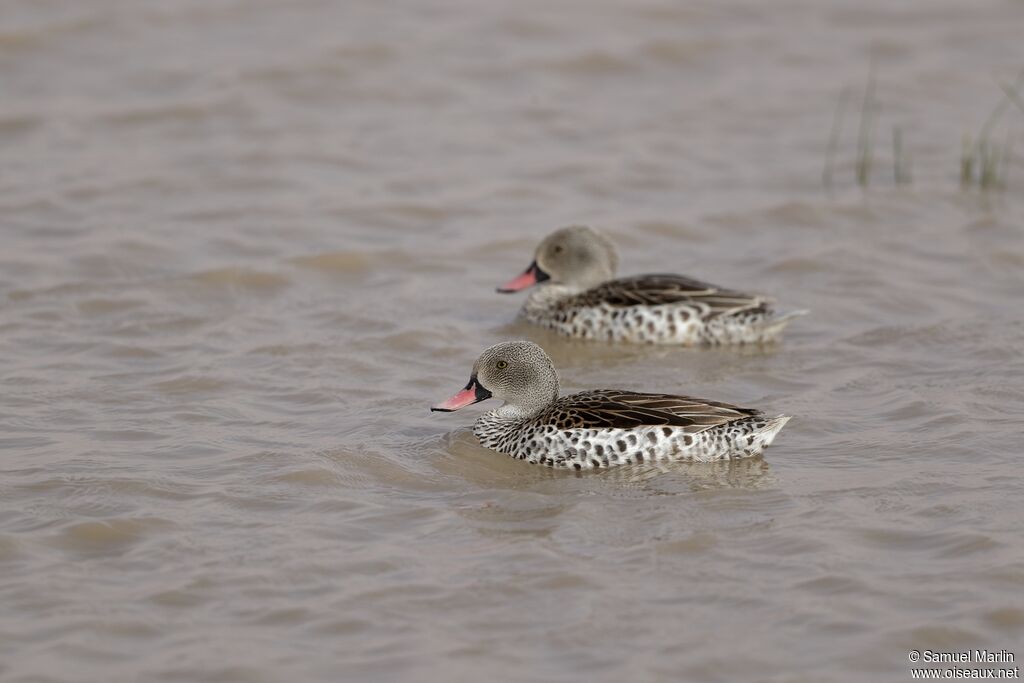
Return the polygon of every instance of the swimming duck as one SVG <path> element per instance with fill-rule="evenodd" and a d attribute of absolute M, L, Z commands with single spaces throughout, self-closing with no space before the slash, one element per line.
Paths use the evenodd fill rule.
<path fill-rule="evenodd" d="M 778 316 L 772 311 L 770 298 L 722 288 L 681 275 L 650 274 L 615 279 L 618 259 L 614 246 L 606 236 L 586 226 L 573 226 L 558 230 L 546 237 L 536 249 L 535 258 L 524 273 L 498 288 L 498 292 L 511 293 L 539 284 L 524 303 L 521 313 L 529 321 L 572 337 L 620 342 L 672 344 L 687 346 L 759 343 L 775 341 L 788 322 L 805 310 Z"/>
<path fill-rule="evenodd" d="M 680 460 L 710 461 L 759 455 L 791 417 L 783 415 L 768 417 L 758 410 L 689 397 L 616 390 L 593 390 L 559 397 L 559 381 L 552 361 L 539 345 L 527 341 L 502 342 L 485 350 L 474 364 L 469 383 L 459 392 L 430 410 L 450 412 L 493 397 L 504 401 L 503 405 L 480 416 L 472 429 L 483 446 L 522 460 L 555 468 L 594 469 L 634 463 Z"/>

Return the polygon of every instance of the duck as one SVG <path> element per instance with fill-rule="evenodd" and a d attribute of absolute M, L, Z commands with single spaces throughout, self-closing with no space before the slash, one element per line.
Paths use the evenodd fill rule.
<path fill-rule="evenodd" d="M 560 396 L 559 379 L 552 360 L 541 347 L 530 341 L 503 342 L 487 348 L 474 363 L 468 384 L 452 397 L 431 407 L 431 411 L 450 412 L 493 398 L 503 401 L 501 406 L 480 415 L 472 430 L 483 447 L 534 464 L 560 469 L 593 470 L 632 464 L 680 461 L 712 461 L 759 456 L 791 418 L 785 415 L 769 417 L 759 410 L 685 396 L 618 390 L 594 390 Z"/>
<path fill-rule="evenodd" d="M 577 225 L 556 230 L 541 241 L 535 252 L 534 259 L 523 273 L 496 289 L 500 293 L 512 293 L 536 286 L 524 303 L 520 313 L 527 321 L 570 337 L 611 342 L 711 346 L 772 343 L 779 339 L 783 329 L 792 319 L 807 312 L 797 311 L 777 316 L 768 297 L 724 288 L 682 275 L 666 274 L 649 274 L 617 278 L 618 256 L 614 245 L 607 236 L 587 226 Z"/>

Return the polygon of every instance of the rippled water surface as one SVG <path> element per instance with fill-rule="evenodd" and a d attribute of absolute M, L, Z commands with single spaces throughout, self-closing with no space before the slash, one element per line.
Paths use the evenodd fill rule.
<path fill-rule="evenodd" d="M 1024 3 L 1012 1 L 551 2 L 101 1 L 72 3 L 8 0 L 0 8 L 0 604 L 0 679 L 7 681 L 667 680 L 909 681 L 907 649 L 1009 648 L 1024 658 L 1024 481 L 1021 465 L 1024 406 L 1024 169 L 1014 160 L 1006 192 L 960 191 L 957 174 L 962 134 L 977 130 L 1024 63 Z M 541 342 L 559 367 L 565 389 L 616 387 L 694 394 L 796 415 L 762 460 L 614 470 L 585 476 L 541 470 L 481 449 L 468 429 L 477 409 L 444 416 L 426 408 L 463 385 L 481 348 L 515 336 Z M 492 288 L 526 266 L 534 243 L 551 228 L 586 221 L 613 235 L 625 272 L 674 271 L 778 296 L 782 308 L 811 308 L 777 348 L 737 351 L 604 346 L 563 340 L 514 321 L 521 297 L 499 297 Z M 875 175 L 867 193 L 855 189 L 852 169 L 859 101 L 847 111 L 831 197 L 820 188 L 825 145 L 840 88 L 864 83 L 872 51 L 876 66 Z M 894 188 L 889 148 L 894 125 L 912 154 L 913 184 Z M 996 125 L 998 139 L 1024 131 L 1024 116 L 1011 106 Z"/>

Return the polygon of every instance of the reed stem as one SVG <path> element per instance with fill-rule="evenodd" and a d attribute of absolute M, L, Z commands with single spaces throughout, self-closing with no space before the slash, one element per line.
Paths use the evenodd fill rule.
<path fill-rule="evenodd" d="M 864 92 L 858 138 L 858 157 L 856 167 L 857 182 L 862 188 L 866 188 L 869 184 L 872 165 L 872 144 L 873 122 L 875 110 L 875 59 L 873 53 L 870 62 L 868 80 Z"/>

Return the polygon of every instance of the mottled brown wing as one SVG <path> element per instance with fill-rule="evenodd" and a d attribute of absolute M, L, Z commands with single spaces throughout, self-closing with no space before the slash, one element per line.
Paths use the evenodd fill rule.
<path fill-rule="evenodd" d="M 561 428 L 632 428 L 648 426 L 669 426 L 683 428 L 689 432 L 699 432 L 714 426 L 761 414 L 759 410 L 743 408 L 728 404 L 683 396 L 640 393 L 616 390 L 600 390 L 569 395 L 559 399 L 537 419 L 540 424 L 551 424 Z"/>
<path fill-rule="evenodd" d="M 680 275 L 664 274 L 648 274 L 612 280 L 583 292 L 565 303 L 571 306 L 596 306 L 602 304 L 621 307 L 640 305 L 690 304 L 707 309 L 708 313 L 713 314 L 752 308 L 765 305 L 768 300 L 764 297 L 726 289 Z"/>

